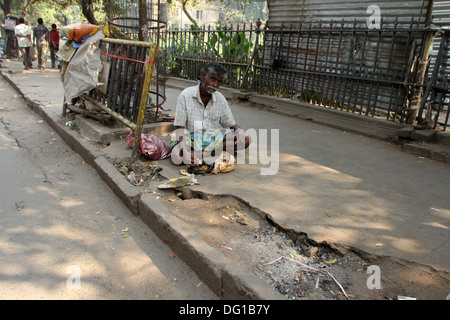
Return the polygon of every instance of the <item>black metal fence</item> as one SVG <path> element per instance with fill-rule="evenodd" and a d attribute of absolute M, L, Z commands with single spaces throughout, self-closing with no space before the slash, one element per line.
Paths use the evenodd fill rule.
<path fill-rule="evenodd" d="M 394 118 L 397 116 L 404 117 L 404 111 L 407 105 L 407 88 L 410 83 L 412 62 L 408 57 L 419 55 L 422 35 L 412 22 L 409 28 L 400 28 L 396 25 L 377 29 L 370 29 L 347 25 L 343 22 L 336 24 L 332 22 L 328 24 L 310 24 L 303 26 L 266 31 L 265 50 L 269 50 L 270 61 L 267 65 L 267 58 L 260 67 L 263 71 L 259 83 L 269 92 L 290 97 L 295 96 L 301 100 L 333 108 L 372 116 L 382 111 Z M 276 86 L 281 81 L 283 86 Z"/>
<path fill-rule="evenodd" d="M 409 123 L 412 117 L 419 120 L 430 119 L 430 113 L 434 115 L 433 127 L 445 130 L 448 120 L 448 58 L 448 34 L 443 32 L 441 53 L 432 62 L 436 67 L 434 76 L 420 79 L 420 61 L 428 53 L 427 40 L 434 36 L 437 30 L 425 29 L 413 20 L 409 25 L 400 24 L 396 21 L 382 22 L 379 29 L 371 29 L 342 21 L 325 23 L 321 22 L 284 26 L 280 28 L 261 27 L 260 23 L 250 24 L 193 28 L 188 30 L 172 29 L 163 30 L 160 35 L 160 47 L 167 57 L 168 74 L 189 79 L 198 79 L 205 64 L 211 61 L 219 61 L 228 69 L 228 76 L 224 86 L 241 89 L 249 89 L 265 94 L 294 99 L 361 115 L 382 117 L 390 121 Z M 418 102 L 413 99 L 419 90 L 424 97 Z"/>
<path fill-rule="evenodd" d="M 217 61 L 222 63 L 228 71 L 228 76 L 224 85 L 235 88 L 247 87 L 252 82 L 248 80 L 251 73 L 250 68 L 254 71 L 253 60 L 255 55 L 262 50 L 262 33 L 260 27 L 260 23 L 255 24 L 248 24 L 224 26 L 219 25 L 200 28 L 183 29 L 173 29 L 165 30 L 161 36 L 162 42 L 160 45 L 166 52 L 168 59 L 169 74 L 188 79 L 199 79 L 203 68 L 209 61 Z"/>

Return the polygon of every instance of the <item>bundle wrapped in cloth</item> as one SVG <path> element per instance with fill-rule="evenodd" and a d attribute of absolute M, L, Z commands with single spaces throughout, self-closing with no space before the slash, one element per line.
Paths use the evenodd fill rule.
<path fill-rule="evenodd" d="M 61 37 L 64 37 L 70 40 L 77 42 L 81 42 L 85 36 L 86 36 L 90 35 L 103 28 L 104 27 L 96 25 L 90 24 L 71 24 L 60 29 L 60 33 Z"/>

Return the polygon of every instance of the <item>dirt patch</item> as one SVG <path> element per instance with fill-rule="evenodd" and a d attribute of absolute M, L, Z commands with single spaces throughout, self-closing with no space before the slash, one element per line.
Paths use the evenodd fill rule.
<path fill-rule="evenodd" d="M 349 248 L 336 244 L 316 243 L 303 234 L 293 234 L 270 221 L 265 213 L 249 205 L 237 197 L 224 195 L 212 195 L 193 191 L 188 187 L 173 189 L 151 190 L 149 182 L 155 180 L 163 182 L 166 178 L 155 168 L 149 167 L 151 161 L 139 161 L 131 166 L 127 166 L 126 161 L 114 160 L 114 165 L 127 177 L 132 171 L 136 181 L 143 192 L 151 192 L 176 216 L 187 223 L 204 238 L 209 245 L 219 250 L 230 260 L 247 268 L 288 298 L 297 300 L 310 299 L 335 300 L 333 299 L 372 300 L 399 299 L 403 297 L 410 297 L 422 300 L 430 299 L 437 300 L 444 300 L 450 292 L 450 274 L 443 271 L 437 271 L 430 267 L 386 256 L 377 256 L 363 252 L 355 248 Z"/>

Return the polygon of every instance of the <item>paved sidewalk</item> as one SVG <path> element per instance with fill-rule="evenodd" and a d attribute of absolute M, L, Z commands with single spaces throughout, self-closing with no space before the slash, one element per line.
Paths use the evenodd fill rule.
<path fill-rule="evenodd" d="M 326 241 L 356 248 L 374 254 L 392 256 L 429 265 L 437 269 L 450 271 L 449 241 L 450 213 L 450 164 L 418 156 L 404 151 L 397 145 L 363 135 L 353 133 L 265 110 L 238 99 L 231 99 L 230 104 L 239 125 L 245 130 L 254 129 L 260 147 L 266 144 L 267 139 L 261 133 L 266 132 L 270 141 L 271 134 L 279 133 L 279 162 L 275 156 L 277 152 L 273 150 L 272 156 L 264 158 L 267 153 L 259 152 L 256 157 L 258 163 L 250 165 L 250 158 L 231 173 L 199 177 L 200 184 L 193 189 L 215 194 L 234 194 L 269 215 L 274 222 L 286 230 L 298 233 L 306 233 L 309 238 L 318 242 Z M 19 61 L 8 61 L 0 71 L 15 84 L 24 95 L 41 106 L 50 119 L 61 119 L 63 91 L 58 71 L 54 69 L 24 71 Z M 170 79 L 167 84 L 166 90 L 167 100 L 163 108 L 175 110 L 176 97 L 183 88 L 179 83 L 189 83 Z M 159 162 L 167 175 L 179 176 L 178 168 L 168 160 Z M 262 175 L 262 171 L 272 166 L 274 174 Z M 124 147 L 122 151 L 131 155 L 131 151 Z M 274 144 L 267 143 L 269 151 Z"/>

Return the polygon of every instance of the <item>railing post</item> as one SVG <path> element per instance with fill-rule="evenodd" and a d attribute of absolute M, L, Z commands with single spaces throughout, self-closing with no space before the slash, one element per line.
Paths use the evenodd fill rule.
<path fill-rule="evenodd" d="M 429 58 L 430 52 L 432 48 L 432 44 L 434 35 L 433 31 L 429 30 L 432 22 L 433 1 L 429 1 L 427 8 L 426 19 L 425 23 L 426 29 L 426 38 L 424 44 L 422 56 L 418 57 L 418 68 L 417 79 L 416 83 L 418 86 L 415 90 L 412 99 L 411 109 L 406 119 L 405 123 L 410 125 L 414 124 L 422 101 L 423 86 L 425 79 L 427 68 L 429 62 Z"/>
<path fill-rule="evenodd" d="M 143 129 L 143 124 L 148 98 L 154 66 L 159 46 L 156 42 L 152 46 L 149 51 L 149 56 L 147 62 L 144 81 L 139 107 L 134 140 L 133 144 L 131 161 L 133 163 L 138 159 L 141 136 Z"/>
<path fill-rule="evenodd" d="M 433 37 L 433 32 L 427 31 L 426 39 L 424 45 L 424 51 L 422 57 L 419 57 L 418 72 L 416 84 L 419 85 L 415 89 L 414 94 L 412 99 L 412 103 L 410 113 L 406 119 L 406 124 L 413 125 L 415 122 L 416 117 L 421 104 L 422 98 L 423 89 L 422 85 L 424 84 L 425 77 L 429 60 L 429 54 L 430 54 Z"/>

